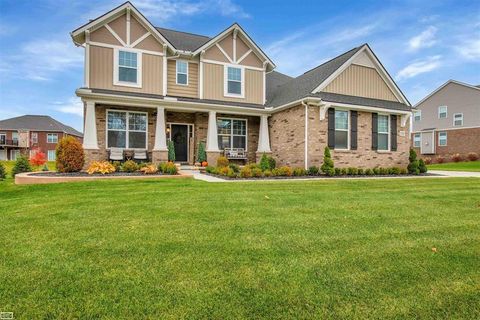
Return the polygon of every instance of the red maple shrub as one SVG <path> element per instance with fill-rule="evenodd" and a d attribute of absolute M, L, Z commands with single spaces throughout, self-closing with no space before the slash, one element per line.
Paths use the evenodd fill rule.
<path fill-rule="evenodd" d="M 85 161 L 85 157 L 83 148 L 80 142 L 75 138 L 70 136 L 66 136 L 59 141 L 57 145 L 56 152 L 56 167 L 58 172 L 76 172 L 80 171 L 83 167 Z"/>
<path fill-rule="evenodd" d="M 44 153 L 37 149 L 38 150 L 34 150 L 33 154 L 34 155 L 30 157 L 29 161 L 31 165 L 36 166 L 41 166 L 45 164 L 47 162 L 45 153 Z"/>

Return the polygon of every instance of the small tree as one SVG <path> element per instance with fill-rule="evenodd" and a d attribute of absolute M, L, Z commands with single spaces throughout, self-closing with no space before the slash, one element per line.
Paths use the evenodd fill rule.
<path fill-rule="evenodd" d="M 419 166 L 419 172 L 422 173 L 426 173 L 428 169 L 427 168 L 423 159 L 419 159 L 421 160 L 418 160 Z"/>
<path fill-rule="evenodd" d="M 31 172 L 32 170 L 30 163 L 26 156 L 22 155 L 23 156 L 18 157 L 13 168 L 12 169 L 12 177 L 15 177 L 16 174 L 26 172 Z"/>
<path fill-rule="evenodd" d="M 169 142 L 168 140 L 168 160 L 171 162 L 175 162 L 176 157 L 175 155 L 175 151 L 174 142 L 170 140 Z"/>
<path fill-rule="evenodd" d="M 30 157 L 30 164 L 33 166 L 40 166 L 44 165 L 47 161 L 45 153 L 41 152 L 38 148 L 37 150 L 35 150 L 32 157 Z"/>
<path fill-rule="evenodd" d="M 66 136 L 59 141 L 56 148 L 56 165 L 57 171 L 62 172 L 77 172 L 82 170 L 85 161 L 85 157 L 83 148 L 80 142 L 75 138 L 71 136 Z"/>
<path fill-rule="evenodd" d="M 407 168 L 409 173 L 411 174 L 418 175 L 420 172 L 419 167 L 419 163 L 417 159 L 417 155 L 414 149 L 410 149 L 409 158 L 409 164 Z"/>
<path fill-rule="evenodd" d="M 198 146 L 197 157 L 197 162 L 201 162 L 199 163 L 205 162 L 207 158 L 206 155 L 205 144 L 204 142 L 200 142 Z"/>
<path fill-rule="evenodd" d="M 268 158 L 268 157 L 264 152 L 263 154 L 260 161 L 260 167 L 262 171 L 271 170 L 270 165 Z"/>
<path fill-rule="evenodd" d="M 322 172 L 329 176 L 333 176 L 335 174 L 334 167 L 334 163 L 332 159 L 331 160 L 331 155 L 329 147 L 327 146 L 324 151 L 324 159 L 323 163 L 321 167 Z"/>
<path fill-rule="evenodd" d="M 0 164 L 0 180 L 2 180 L 6 178 L 6 170 L 4 165 L 1 161 Z"/>

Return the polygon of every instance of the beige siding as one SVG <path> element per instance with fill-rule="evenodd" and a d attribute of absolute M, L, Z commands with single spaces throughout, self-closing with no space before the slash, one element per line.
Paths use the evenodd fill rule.
<path fill-rule="evenodd" d="M 121 44 L 106 27 L 105 28 L 104 26 L 100 28 L 91 33 L 90 38 L 91 41 L 101 43 L 109 44 L 114 45 L 121 46 Z"/>
<path fill-rule="evenodd" d="M 130 39 L 131 43 L 135 42 L 135 41 L 148 32 L 134 17 L 131 17 L 130 22 Z"/>
<path fill-rule="evenodd" d="M 138 92 L 156 94 L 162 94 L 162 57 L 143 53 L 142 56 L 142 88 L 136 88 L 125 86 L 119 86 L 113 85 L 113 69 L 114 65 L 113 58 L 113 49 L 95 46 L 90 46 L 90 88 L 96 88 L 114 90 L 133 92 Z"/>
<path fill-rule="evenodd" d="M 180 85 L 176 84 L 176 61 L 171 59 L 168 63 L 168 71 L 167 94 L 170 96 L 190 97 L 194 98 L 198 98 L 198 63 L 189 63 L 188 78 L 188 85 Z"/>
<path fill-rule="evenodd" d="M 126 30 L 127 32 L 126 23 L 126 15 L 123 15 L 107 24 L 109 24 L 109 25 L 122 40 L 126 43 Z"/>
<path fill-rule="evenodd" d="M 398 101 L 398 100 L 378 73 L 376 69 L 358 65 L 352 64 L 328 85 L 323 91 L 328 92 L 363 97 L 394 101 Z"/>
<path fill-rule="evenodd" d="M 163 45 L 158 41 L 151 35 L 150 35 L 139 43 L 139 44 L 134 47 L 137 49 L 141 49 L 151 51 L 159 52 L 163 52 Z"/>
<path fill-rule="evenodd" d="M 214 45 L 205 52 L 204 58 L 210 60 L 218 61 L 223 62 L 229 62 L 229 61 L 216 45 Z"/>
<path fill-rule="evenodd" d="M 249 69 L 245 69 L 245 98 L 240 98 L 224 97 L 224 66 L 215 64 L 204 63 L 204 80 L 203 84 L 204 88 L 204 98 L 208 99 L 230 101 L 251 103 L 258 104 L 263 104 L 263 72 Z"/>

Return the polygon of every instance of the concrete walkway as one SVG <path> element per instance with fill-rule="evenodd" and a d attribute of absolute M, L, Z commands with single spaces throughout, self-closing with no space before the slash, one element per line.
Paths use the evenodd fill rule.
<path fill-rule="evenodd" d="M 430 170 L 429 173 L 436 174 L 448 177 L 475 177 L 480 178 L 480 172 L 475 172 L 457 171 L 453 171 L 435 170 Z"/>

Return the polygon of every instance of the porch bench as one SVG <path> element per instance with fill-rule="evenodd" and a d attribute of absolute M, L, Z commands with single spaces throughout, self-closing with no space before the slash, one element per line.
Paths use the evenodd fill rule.
<path fill-rule="evenodd" d="M 225 148 L 224 151 L 224 155 L 227 159 L 232 160 L 246 160 L 248 159 L 247 154 L 244 148 Z"/>

